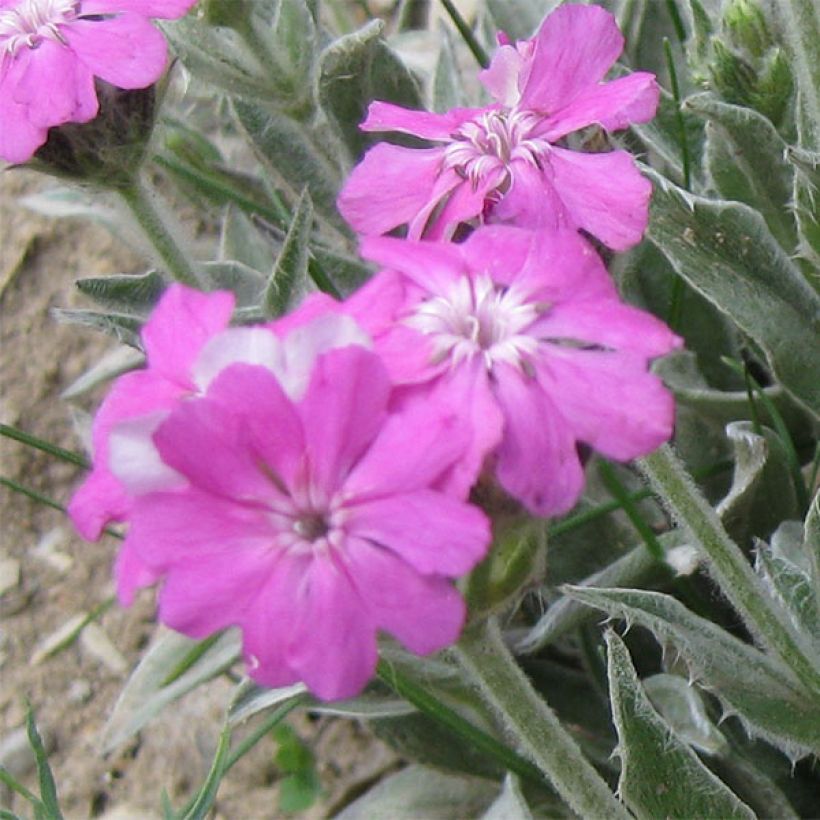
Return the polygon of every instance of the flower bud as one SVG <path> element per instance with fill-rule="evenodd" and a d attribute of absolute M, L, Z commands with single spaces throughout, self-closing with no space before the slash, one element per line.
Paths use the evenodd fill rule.
<path fill-rule="evenodd" d="M 776 127 L 781 125 L 788 110 L 794 87 L 794 79 L 789 62 L 782 50 L 778 48 L 773 48 L 770 53 L 765 66 L 759 75 L 757 84 L 751 98 L 752 107 L 769 118 Z"/>
<path fill-rule="evenodd" d="M 101 107 L 96 118 L 87 123 L 68 123 L 50 129 L 46 143 L 36 151 L 32 165 L 39 170 L 58 176 L 94 184 L 111 189 L 129 185 L 137 168 L 142 163 L 155 121 L 156 109 L 156 86 L 134 90 L 122 90 L 97 79 L 96 88 Z"/>
<path fill-rule="evenodd" d="M 731 50 L 719 38 L 712 41 L 713 61 L 709 68 L 713 84 L 718 93 L 728 102 L 740 105 L 750 105 L 756 82 L 756 74 L 753 67 L 744 59 Z"/>
<path fill-rule="evenodd" d="M 731 44 L 737 48 L 746 50 L 751 57 L 760 58 L 774 44 L 767 27 L 765 18 L 759 5 L 755 0 L 733 0 L 727 8 L 723 18 L 723 26 Z"/>

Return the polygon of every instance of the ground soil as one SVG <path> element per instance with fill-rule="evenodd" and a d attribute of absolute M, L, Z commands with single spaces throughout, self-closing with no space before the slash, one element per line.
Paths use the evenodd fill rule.
<path fill-rule="evenodd" d="M 117 544 L 111 537 L 93 544 L 80 540 L 63 514 L 4 488 L 0 491 L 0 762 L 36 791 L 34 764 L 21 737 L 26 699 L 31 702 L 47 744 L 64 812 L 68 818 L 99 817 L 119 820 L 160 817 L 162 789 L 177 808 L 205 776 L 216 745 L 220 721 L 233 684 L 222 678 L 181 700 L 124 747 L 104 757 L 100 752 L 99 736 L 126 678 L 155 631 L 152 593 L 144 593 L 129 611 L 113 606 L 81 638 L 57 654 L 39 660 L 43 643 L 71 618 L 89 612 L 112 594 L 111 567 Z M 112 341 L 90 330 L 56 323 L 50 312 L 54 307 L 91 307 L 72 284 L 77 277 L 143 270 L 142 261 L 100 227 L 76 220 L 48 220 L 20 207 L 19 197 L 50 183 L 28 172 L 0 171 L 0 420 L 67 448 L 81 448 L 69 406 L 60 393 L 114 345 Z M 311 719 L 303 715 L 292 718 L 292 725 L 314 750 L 324 793 L 321 801 L 299 816 L 316 818 L 329 815 L 398 761 L 358 723 Z M 279 818 L 274 741 L 266 741 L 232 771 L 218 794 L 217 818 Z M 79 469 L 0 436 L 1 474 L 64 504 L 80 478 Z M 25 803 L 0 785 L 0 806 L 30 817 Z M 86 400 L 85 409 L 92 410 L 99 394 Z"/>

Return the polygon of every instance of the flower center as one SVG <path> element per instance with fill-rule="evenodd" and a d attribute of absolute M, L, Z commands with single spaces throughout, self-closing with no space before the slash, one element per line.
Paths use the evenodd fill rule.
<path fill-rule="evenodd" d="M 528 370 L 528 358 L 536 352 L 538 340 L 526 332 L 528 328 L 549 306 L 530 301 L 514 286 L 508 287 L 496 285 L 489 276 L 483 275 L 473 279 L 463 277 L 453 284 L 444 295 L 433 296 L 421 303 L 405 321 L 408 325 L 433 338 L 434 347 L 433 362 L 438 363 L 449 357 L 453 364 L 480 354 L 488 371 L 498 362 L 504 361 L 524 371 Z"/>
<path fill-rule="evenodd" d="M 293 524 L 293 531 L 301 538 L 310 542 L 314 542 L 327 536 L 330 532 L 330 525 L 325 514 L 311 511 L 303 514 L 298 517 Z"/>
<path fill-rule="evenodd" d="M 446 146 L 444 156 L 444 168 L 452 168 L 475 184 L 489 172 L 500 169 L 506 170 L 513 161 L 520 160 L 538 166 L 541 157 L 549 148 L 548 141 L 532 136 L 533 128 L 542 120 L 541 116 L 533 112 L 492 110 L 484 113 L 475 119 L 460 126 L 452 136 L 452 142 Z"/>
<path fill-rule="evenodd" d="M 61 43 L 65 41 L 58 27 L 77 18 L 80 4 L 79 0 L 21 0 L 14 8 L 0 10 L 0 57 L 8 55 L 13 57 L 24 48 L 36 48 L 45 39 L 51 39 Z"/>

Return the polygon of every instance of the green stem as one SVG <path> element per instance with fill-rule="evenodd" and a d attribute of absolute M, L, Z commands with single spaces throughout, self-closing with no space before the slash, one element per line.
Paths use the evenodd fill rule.
<path fill-rule="evenodd" d="M 799 638 L 768 596 L 741 549 L 731 540 L 713 508 L 699 491 L 669 446 L 665 445 L 636 463 L 678 522 L 687 530 L 709 559 L 708 568 L 723 592 L 762 644 L 780 658 L 809 690 L 820 694 L 820 669 L 815 668 L 800 646 Z"/>
<path fill-rule="evenodd" d="M 473 32 L 451 0 L 441 0 L 442 4 L 470 50 L 479 64 L 483 68 L 487 68 L 490 62 L 489 57 L 476 38 Z"/>
<path fill-rule="evenodd" d="M 497 623 L 492 619 L 465 632 L 453 651 L 464 671 L 501 722 L 509 737 L 514 738 L 522 754 L 540 769 L 572 809 L 581 817 L 627 820 L 630 816 L 539 694 L 535 691 L 505 644 Z"/>
<path fill-rule="evenodd" d="M 156 195 L 143 180 L 135 179 L 131 186 L 119 189 L 117 191 L 135 219 L 137 223 L 171 276 L 178 281 L 193 287 L 201 287 L 193 263 L 166 226 L 167 219 L 163 217 L 157 209 Z"/>
<path fill-rule="evenodd" d="M 599 471 L 604 484 L 623 509 L 627 516 L 642 539 L 647 549 L 654 559 L 658 561 L 664 561 L 664 550 L 653 531 L 629 496 L 628 492 L 618 478 L 612 466 L 602 460 L 599 464 Z"/>
<path fill-rule="evenodd" d="M 0 435 L 4 436 L 49 454 L 69 463 L 88 470 L 91 464 L 81 455 L 65 449 L 30 434 L 13 426 L 0 423 Z"/>

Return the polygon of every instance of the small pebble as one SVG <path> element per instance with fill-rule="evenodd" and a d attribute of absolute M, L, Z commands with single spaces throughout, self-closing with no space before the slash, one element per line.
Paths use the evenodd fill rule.
<path fill-rule="evenodd" d="M 69 542 L 69 532 L 61 527 L 55 527 L 44 535 L 32 552 L 34 556 L 62 574 L 68 573 L 73 564 L 73 558 L 68 554 L 58 549 Z"/>
<path fill-rule="evenodd" d="M 60 649 L 61 649 L 63 644 L 70 640 L 72 635 L 80 626 L 85 618 L 87 617 L 85 613 L 81 613 L 72 617 L 56 630 L 39 642 L 35 648 L 30 659 L 30 664 L 37 665 Z"/>
<path fill-rule="evenodd" d="M 114 645 L 105 631 L 100 625 L 92 622 L 85 627 L 80 637 L 80 643 L 86 651 L 117 675 L 124 675 L 128 670 L 128 664 L 124 657 Z"/>
<path fill-rule="evenodd" d="M 10 732 L 0 740 L 0 766 L 4 767 L 14 778 L 22 778 L 36 767 L 36 762 L 28 738 L 26 729 L 24 726 Z M 38 728 L 47 754 L 54 749 L 54 738 L 40 726 Z"/>
<path fill-rule="evenodd" d="M 92 693 L 92 688 L 89 682 L 84 679 L 75 679 L 70 685 L 67 694 L 67 698 L 70 703 L 77 704 L 85 703 L 90 700 Z"/>
<path fill-rule="evenodd" d="M 2 558 L 0 561 L 0 597 L 6 592 L 18 586 L 20 579 L 20 563 L 16 559 L 10 558 Z"/>

